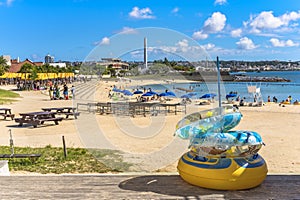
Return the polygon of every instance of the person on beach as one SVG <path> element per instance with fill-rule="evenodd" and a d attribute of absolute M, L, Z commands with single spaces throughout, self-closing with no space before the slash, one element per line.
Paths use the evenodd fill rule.
<path fill-rule="evenodd" d="M 292 99 L 291 95 L 289 95 L 287 100 L 291 103 L 292 103 Z"/>
<path fill-rule="evenodd" d="M 273 102 L 277 103 L 278 99 L 274 96 L 273 97 Z"/>
<path fill-rule="evenodd" d="M 53 88 L 51 84 L 49 87 L 48 93 L 49 92 L 50 101 L 51 100 L 53 100 Z"/>
<path fill-rule="evenodd" d="M 244 106 L 245 102 L 244 104 L 245 97 L 244 97 L 240 100 L 239 104 L 240 106 Z"/>
<path fill-rule="evenodd" d="M 57 99 L 55 100 L 60 99 L 60 91 L 58 85 L 56 85 L 54 91 L 55 89 L 55 95 L 54 99 Z"/>
<path fill-rule="evenodd" d="M 75 88 L 73 84 L 71 87 L 72 100 L 73 99 L 75 99 Z"/>
<path fill-rule="evenodd" d="M 268 96 L 268 100 L 266 101 L 271 102 L 270 96 Z"/>
<path fill-rule="evenodd" d="M 68 87 L 65 83 L 63 87 L 63 93 L 65 101 L 66 100 L 68 100 Z"/>

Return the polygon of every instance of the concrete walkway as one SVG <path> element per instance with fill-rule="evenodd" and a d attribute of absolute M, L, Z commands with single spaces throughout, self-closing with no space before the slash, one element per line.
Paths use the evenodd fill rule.
<path fill-rule="evenodd" d="M 252 199 L 257 199 L 261 200 L 266 199 L 300 199 L 300 175 L 268 175 L 263 184 L 256 188 L 240 191 L 220 191 L 205 189 L 187 184 L 176 174 L 159 175 L 153 174 L 148 175 L 58 175 L 50 176 L 46 175 L 38 176 L 6 176 L 0 177 L 0 199 L 80 199 L 99 199 L 103 200 L 108 199 L 174 199 L 181 199 L 190 200 L 195 199 L 199 200 L 210 199 Z"/>

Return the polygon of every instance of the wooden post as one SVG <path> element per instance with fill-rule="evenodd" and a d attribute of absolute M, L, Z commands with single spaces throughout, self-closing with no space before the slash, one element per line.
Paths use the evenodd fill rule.
<path fill-rule="evenodd" d="M 65 140 L 64 136 L 62 136 L 63 145 L 64 157 L 66 160 L 67 156 L 67 151 L 66 147 Z"/>
<path fill-rule="evenodd" d="M 14 155 L 14 142 L 13 141 L 11 129 L 9 129 L 10 139 L 10 145 L 11 155 Z"/>

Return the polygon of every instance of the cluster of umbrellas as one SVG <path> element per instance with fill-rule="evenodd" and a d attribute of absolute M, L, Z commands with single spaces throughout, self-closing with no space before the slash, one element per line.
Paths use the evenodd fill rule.
<path fill-rule="evenodd" d="M 200 94 L 196 92 L 191 92 L 186 94 L 185 94 L 180 97 L 183 98 L 191 98 L 196 97 Z M 203 95 L 199 98 L 202 99 L 211 99 L 215 97 L 217 95 L 214 93 L 208 93 Z"/>
<path fill-rule="evenodd" d="M 119 88 L 114 87 L 112 90 L 112 91 L 121 93 L 127 96 L 131 96 L 135 94 L 141 94 L 142 97 L 147 97 L 151 96 L 156 95 L 163 97 L 176 97 L 176 95 L 174 92 L 166 90 L 166 91 L 159 94 L 151 90 L 144 93 L 143 91 L 139 90 L 137 90 L 133 92 L 130 91 L 125 89 L 126 90 L 117 89 Z M 189 93 L 182 95 L 181 98 L 194 98 L 198 96 L 200 94 L 196 92 L 189 92 Z M 200 99 L 211 99 L 218 95 L 214 94 L 216 93 L 208 93 L 201 96 Z M 233 93 L 231 95 L 231 93 L 226 95 L 226 98 L 236 97 L 237 94 Z"/>
<path fill-rule="evenodd" d="M 115 87 L 112 90 L 112 91 L 121 93 L 128 96 L 131 96 L 135 94 L 141 94 L 142 97 L 147 97 L 155 95 L 167 97 L 176 97 L 176 94 L 174 92 L 168 91 L 164 92 L 159 94 L 151 90 L 144 93 L 144 92 L 140 90 L 135 90 L 137 91 L 132 92 L 128 90 L 122 90 Z"/>

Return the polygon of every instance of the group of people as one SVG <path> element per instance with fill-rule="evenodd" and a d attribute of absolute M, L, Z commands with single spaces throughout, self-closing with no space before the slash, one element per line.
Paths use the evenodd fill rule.
<path fill-rule="evenodd" d="M 50 82 L 49 84 L 49 94 L 50 100 L 58 100 L 63 99 L 68 100 L 69 98 L 69 89 L 66 83 L 64 83 L 62 90 L 60 89 L 60 87 L 56 84 L 53 86 Z M 73 84 L 70 90 L 72 95 L 72 98 L 75 99 L 75 88 Z M 61 95 L 61 91 L 62 91 L 63 95 L 62 97 Z"/>
<path fill-rule="evenodd" d="M 272 101 L 275 103 L 279 102 L 278 101 L 278 99 L 274 96 L 273 95 L 273 100 Z M 270 96 L 269 95 L 267 101 L 270 102 L 271 102 L 271 100 Z"/>

